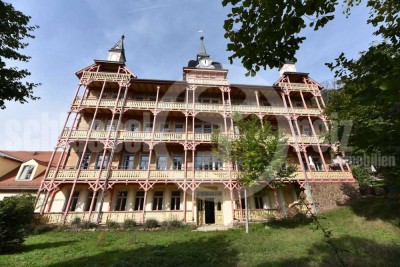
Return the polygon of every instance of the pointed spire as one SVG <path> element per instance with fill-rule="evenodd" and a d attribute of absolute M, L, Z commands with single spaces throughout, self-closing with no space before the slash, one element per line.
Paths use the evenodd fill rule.
<path fill-rule="evenodd" d="M 124 45 L 124 40 L 125 36 L 123 35 L 122 35 L 120 40 L 109 50 L 108 56 L 108 60 L 111 61 L 115 61 L 123 63 L 127 62 L 126 61 Z"/>
<path fill-rule="evenodd" d="M 204 43 L 204 39 L 203 32 L 202 30 L 198 31 L 201 33 L 200 42 L 200 48 L 198 54 L 198 56 L 208 57 L 209 56 L 206 51 L 206 49 Z"/>

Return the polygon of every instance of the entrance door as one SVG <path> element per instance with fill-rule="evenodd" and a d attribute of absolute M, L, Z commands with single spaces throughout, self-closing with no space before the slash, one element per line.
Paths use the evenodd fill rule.
<path fill-rule="evenodd" d="M 206 198 L 205 201 L 205 223 L 208 224 L 214 224 L 215 222 L 215 209 L 214 198 Z"/>

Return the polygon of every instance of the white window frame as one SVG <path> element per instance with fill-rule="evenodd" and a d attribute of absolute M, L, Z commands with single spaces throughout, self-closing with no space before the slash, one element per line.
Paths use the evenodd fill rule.
<path fill-rule="evenodd" d="M 32 161 L 31 163 L 27 162 L 25 165 L 25 163 L 21 165 L 16 177 L 16 181 L 31 181 L 33 178 L 37 168 L 37 164 L 32 164 Z M 33 167 L 33 170 L 32 168 L 29 177 L 29 179 L 21 179 L 21 175 L 23 174 L 23 169 L 24 171 L 25 167 L 30 167 L 28 166 Z"/>

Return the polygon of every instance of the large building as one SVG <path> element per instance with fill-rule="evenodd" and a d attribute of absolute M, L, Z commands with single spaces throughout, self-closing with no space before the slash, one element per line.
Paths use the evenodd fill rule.
<path fill-rule="evenodd" d="M 335 151 L 335 147 L 322 140 L 328 128 L 328 121 L 322 112 L 325 104 L 320 91 L 322 87 L 305 73 L 296 71 L 294 64 L 286 64 L 281 68 L 279 80 L 274 85 L 256 85 L 230 84 L 227 71 L 206 52 L 202 36 L 198 54 L 183 70 L 183 81 L 140 79 L 125 65 L 124 37 L 109 51 L 107 60 L 95 60 L 93 64 L 77 72 L 79 83 L 54 153 L 58 152 L 62 155 L 56 160 L 51 160 L 38 194 L 45 192 L 45 198 L 40 200 L 40 212 L 53 223 L 67 223 L 77 217 L 95 222 L 104 223 L 108 220 L 120 222 L 130 218 L 140 223 L 152 217 L 160 221 L 175 219 L 198 224 L 230 224 L 244 219 L 243 197 L 234 165 L 216 158 L 211 151 L 211 137 L 214 129 L 219 129 L 220 133 L 236 135 L 232 114 L 238 112 L 244 115 L 255 114 L 260 120 L 269 122 L 287 137 L 288 157 L 299 168 L 293 177 L 284 179 L 285 185 L 276 189 L 264 184 L 250 190 L 249 199 L 249 214 L 251 221 L 286 216 L 288 207 L 298 199 L 300 193 L 304 192 L 314 210 L 329 209 L 345 199 L 345 189 L 355 182 L 348 166 Z"/>

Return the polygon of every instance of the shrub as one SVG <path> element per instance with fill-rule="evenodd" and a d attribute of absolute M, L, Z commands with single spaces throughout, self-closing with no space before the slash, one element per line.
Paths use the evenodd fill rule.
<path fill-rule="evenodd" d="M 34 234 L 36 235 L 41 234 L 47 232 L 53 231 L 53 230 L 57 229 L 57 226 L 51 225 L 38 225 L 34 228 L 33 233 Z"/>
<path fill-rule="evenodd" d="M 95 223 L 90 221 L 84 221 L 81 223 L 81 227 L 84 229 L 91 229 L 96 228 L 99 226 Z"/>
<path fill-rule="evenodd" d="M 150 229 L 157 228 L 159 226 L 159 222 L 155 219 L 147 219 L 144 224 L 144 228 L 146 229 Z"/>
<path fill-rule="evenodd" d="M 0 203 L 0 252 L 8 252 L 20 248 L 24 241 L 24 238 L 27 234 L 30 226 L 34 219 L 34 197 L 30 195 L 25 194 L 21 195 L 4 198 Z"/>
<path fill-rule="evenodd" d="M 106 223 L 107 228 L 111 229 L 115 229 L 119 227 L 120 225 L 116 222 L 111 220 L 107 220 Z"/>
<path fill-rule="evenodd" d="M 167 221 L 162 222 L 161 226 L 165 229 L 168 230 L 178 229 L 183 227 L 183 223 L 181 221 L 174 219 L 175 220 Z"/>
<path fill-rule="evenodd" d="M 358 166 L 354 166 L 352 167 L 351 168 L 352 174 L 353 174 L 356 180 L 357 180 L 360 187 L 370 186 L 372 181 L 371 176 L 368 169 L 366 167 Z"/>
<path fill-rule="evenodd" d="M 128 219 L 124 221 L 123 226 L 124 229 L 131 229 L 136 227 L 137 225 L 136 221 L 129 219 Z"/>
<path fill-rule="evenodd" d="M 81 218 L 77 217 L 76 217 L 71 221 L 71 225 L 75 226 L 79 226 L 81 222 Z"/>

